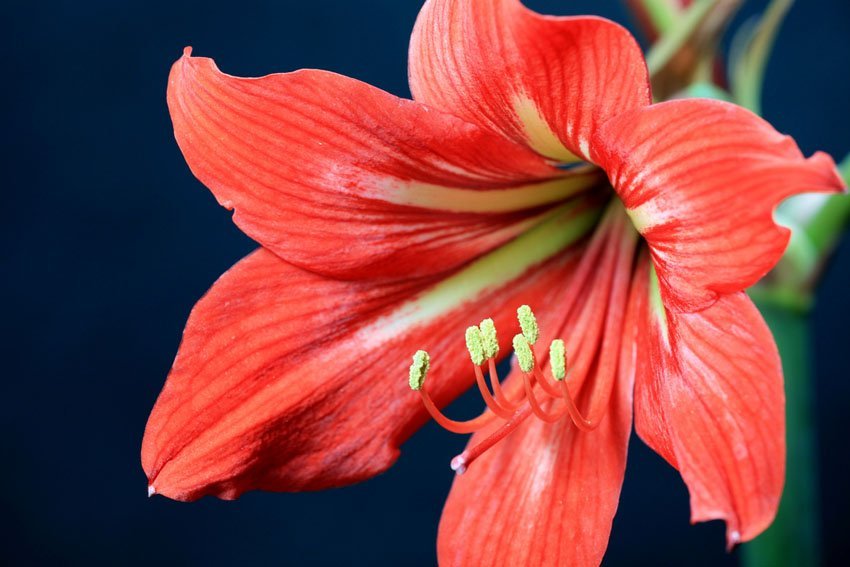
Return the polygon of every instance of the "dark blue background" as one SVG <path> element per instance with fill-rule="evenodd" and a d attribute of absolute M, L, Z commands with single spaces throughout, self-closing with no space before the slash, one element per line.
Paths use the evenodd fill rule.
<path fill-rule="evenodd" d="M 232 504 L 208 499 L 189 505 L 145 497 L 146 482 L 138 458 L 145 420 L 169 368 L 189 309 L 221 272 L 254 247 L 189 172 L 174 141 L 165 103 L 166 76 L 185 44 L 194 46 L 196 55 L 213 56 L 225 72 L 249 76 L 313 66 L 351 75 L 406 97 L 406 46 L 420 0 L 181 2 L 158 1 L 5 3 L 2 27 L 3 109 L 2 335 L 0 511 L 7 523 L 1 555 L 16 562 L 58 561 L 75 564 L 174 562 L 193 564 L 255 563 L 433 565 L 437 522 L 452 476 L 446 464 L 464 440 L 428 426 L 407 445 L 397 466 L 385 475 L 358 486 L 324 493 L 290 495 L 253 493 Z M 807 153 L 822 148 L 840 159 L 850 150 L 850 33 L 850 5 L 844 0 L 799 1 L 783 31 L 767 79 L 765 114 L 780 130 L 793 134 Z M 738 556 L 725 554 L 721 523 L 689 527 L 687 494 L 677 474 L 636 440 L 606 563 L 611 564 L 735 564 Z M 815 316 L 821 469 L 826 556 L 833 564 L 850 551 L 846 537 L 847 469 L 848 338 L 850 247 L 846 238 L 824 280 Z M 551 13 L 596 13 L 631 24 L 618 1 L 535 1 L 530 6 Z M 765 2 L 750 0 L 746 12 L 763 7 Z"/>

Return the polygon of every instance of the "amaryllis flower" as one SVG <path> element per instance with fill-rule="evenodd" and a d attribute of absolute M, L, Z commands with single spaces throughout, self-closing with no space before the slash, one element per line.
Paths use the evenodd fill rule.
<path fill-rule="evenodd" d="M 539 326 L 538 348 L 517 341 L 523 363 L 488 401 L 495 409 L 463 427 L 477 431 L 456 466 L 460 469 L 442 516 L 438 549 L 443 564 L 597 564 L 604 553 L 623 478 L 632 421 L 640 437 L 679 470 L 691 493 L 692 520 L 725 519 L 730 543 L 751 539 L 767 526 L 775 514 L 784 479 L 784 402 L 780 364 L 772 336 L 743 290 L 771 269 L 786 247 L 789 231 L 775 225 L 771 213 L 781 200 L 800 191 L 838 191 L 843 187 L 831 159 L 821 152 L 806 160 L 794 142 L 745 109 L 712 100 L 682 100 L 653 104 L 640 48 L 624 28 L 598 17 L 541 17 L 514 0 L 428 0 L 418 18 L 410 45 L 411 102 L 337 74 L 310 69 L 246 80 L 221 73 L 212 60 L 183 53 L 169 76 L 168 101 L 177 141 L 192 171 L 233 214 L 235 224 L 262 246 L 225 273 L 193 309 L 174 366 L 148 422 L 141 453 L 151 492 L 186 501 L 209 495 L 230 499 L 252 489 L 283 491 L 314 490 L 357 482 L 383 472 L 398 458 L 400 445 L 428 419 L 422 396 L 443 407 L 476 381 L 481 366 L 470 367 L 463 330 L 491 317 L 481 327 L 496 359 L 509 355 L 517 306 L 530 305 Z M 421 349 L 430 353 L 431 369 L 419 396 L 408 389 L 410 356 Z M 556 338 L 556 361 L 550 369 L 547 345 Z"/>

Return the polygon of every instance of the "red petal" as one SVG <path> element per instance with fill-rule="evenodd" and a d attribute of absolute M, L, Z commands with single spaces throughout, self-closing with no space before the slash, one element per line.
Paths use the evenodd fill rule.
<path fill-rule="evenodd" d="M 558 294 L 559 302 L 545 303 L 539 311 L 543 345 L 558 334 L 569 341 L 570 390 L 581 388 L 582 405 L 592 408 L 589 413 L 595 417 L 599 408 L 604 416 L 597 430 L 582 433 L 566 420 L 548 425 L 532 417 L 515 432 L 477 459 L 462 476 L 456 478 L 445 508 L 439 530 L 438 549 L 440 565 L 598 565 L 605 551 L 623 479 L 630 428 L 637 328 L 636 317 L 645 313 L 646 276 L 628 291 L 636 236 L 622 232 L 622 220 L 612 216 L 613 224 L 601 227 L 571 279 Z M 472 437 L 470 445 L 476 445 L 492 431 L 486 430 Z M 586 260 L 594 271 L 582 275 Z"/>
<path fill-rule="evenodd" d="M 527 149 L 461 120 L 389 94 L 352 79 L 321 71 L 305 70 L 253 79 L 237 78 L 221 73 L 211 59 L 186 56 L 174 64 L 169 81 L 168 102 L 178 143 L 192 171 L 234 215 L 235 222 L 250 236 L 289 262 L 317 272 L 340 277 L 405 277 L 430 274 L 457 266 L 519 234 L 542 205 L 560 200 L 593 182 L 595 174 L 570 175 L 571 181 L 551 180 L 564 174 Z"/>
<path fill-rule="evenodd" d="M 605 124 L 594 141 L 595 159 L 607 172 L 637 226 L 650 245 L 667 307 L 691 312 L 709 306 L 719 295 L 739 291 L 753 284 L 773 267 L 784 252 L 790 231 L 775 224 L 772 215 L 777 203 L 794 194 L 808 191 L 837 192 L 844 187 L 831 158 L 821 152 L 806 160 L 792 139 L 776 132 L 768 123 L 745 109 L 724 102 L 692 99 L 667 102 L 626 113 Z"/>
<path fill-rule="evenodd" d="M 640 333 L 635 390 L 635 426 L 641 438 L 680 471 L 690 491 L 693 522 L 720 519 L 726 520 L 728 545 L 752 539 L 764 530 L 774 518 L 784 483 L 785 451 L 784 397 L 780 360 L 770 332 L 752 302 L 742 292 L 722 297 L 709 308 L 694 314 L 668 313 L 666 324 L 659 299 L 646 314 L 648 332 Z"/>
<path fill-rule="evenodd" d="M 536 349 L 539 362 L 548 364 L 548 352 L 545 347 L 551 340 L 559 338 L 565 341 L 570 367 L 569 389 L 574 392 L 588 390 L 583 394 L 589 401 L 584 407 L 584 414 L 591 420 L 604 413 L 617 372 L 622 337 L 629 324 L 624 322 L 632 284 L 632 272 L 638 237 L 618 203 L 616 208 L 609 210 L 597 229 L 568 285 L 562 286 L 563 291 L 557 305 L 531 305 L 537 314 L 541 331 L 541 341 Z"/>
<path fill-rule="evenodd" d="M 606 549 L 612 521 L 617 506 L 625 468 L 627 448 L 631 425 L 631 380 L 621 376 L 617 383 L 608 413 L 598 428 L 590 433 L 581 432 L 565 421 L 549 425 L 531 417 L 515 432 L 484 454 L 463 474 L 456 478 L 444 509 L 438 535 L 439 564 L 448 566 L 487 565 L 598 565 Z M 471 443 L 479 442 L 489 431 L 484 431 L 473 436 Z"/>
<path fill-rule="evenodd" d="M 606 120 L 626 110 L 650 104 L 650 94 L 647 70 L 637 43 L 623 27 L 606 20 L 593 17 L 560 17 L 542 16 L 525 8 L 519 0 L 490 0 L 483 2 L 468 0 L 429 0 L 421 11 L 411 39 L 410 54 L 410 84 L 415 99 L 445 110 L 526 144 L 544 155 L 564 161 L 575 159 L 570 153 L 589 159 L 589 143 L 594 132 Z"/>
<path fill-rule="evenodd" d="M 443 280 L 432 279 L 383 283 L 334 280 L 292 266 L 262 248 L 228 271 L 194 308 L 171 373 L 148 422 L 142 452 L 143 465 L 155 492 L 177 499 L 194 499 L 209 493 L 232 499 L 248 489 L 287 490 L 316 489 L 359 481 L 387 469 L 398 455 L 398 447 L 424 419 L 420 398 L 407 387 L 407 370 L 412 354 L 421 347 L 430 351 L 435 362 L 429 391 L 444 403 L 466 388 L 473 379 L 463 339 L 465 327 L 492 315 L 504 327 L 513 323 L 516 306 L 528 301 L 544 301 L 571 272 L 575 255 L 560 252 L 579 236 L 567 236 L 569 218 L 547 223 Z"/>

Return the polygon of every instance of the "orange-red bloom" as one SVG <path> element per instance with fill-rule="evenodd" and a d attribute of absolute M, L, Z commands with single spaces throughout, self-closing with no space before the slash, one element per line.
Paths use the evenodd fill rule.
<path fill-rule="evenodd" d="M 595 564 L 603 556 L 622 481 L 632 420 L 640 437 L 680 471 L 691 493 L 692 520 L 725 519 L 729 543 L 751 539 L 771 523 L 784 481 L 784 404 L 780 362 L 770 333 L 743 290 L 764 275 L 784 252 L 789 232 L 775 225 L 771 214 L 780 200 L 803 191 L 837 192 L 843 188 L 831 158 L 821 152 L 806 160 L 794 142 L 745 109 L 717 101 L 687 99 L 651 105 L 647 71 L 638 46 L 626 30 L 601 18 L 540 17 L 514 0 L 428 0 L 419 16 L 410 45 L 411 102 L 339 75 L 312 69 L 245 80 L 220 73 L 212 60 L 184 54 L 170 72 L 168 102 L 178 143 L 191 169 L 261 247 L 224 274 L 192 311 L 174 367 L 149 419 L 141 456 L 153 492 L 184 501 L 210 494 L 232 499 L 249 489 L 288 491 L 332 487 L 363 480 L 388 468 L 399 455 L 399 447 L 428 417 L 405 383 L 411 354 L 427 347 L 434 361 L 428 394 L 444 406 L 474 382 L 462 340 L 464 328 L 490 316 L 501 330 L 512 327 L 515 307 L 529 303 L 538 314 L 543 341 L 563 336 L 570 356 L 569 391 L 595 429 L 584 432 L 567 420 L 545 423 L 520 398 L 513 432 L 493 445 L 454 483 L 441 523 L 438 549 L 442 564 Z M 502 424 L 494 423 L 472 436 L 473 448 Z M 555 395 L 541 398 L 545 410 L 561 403 Z M 501 353 L 506 355 L 510 334 L 501 333 Z"/>

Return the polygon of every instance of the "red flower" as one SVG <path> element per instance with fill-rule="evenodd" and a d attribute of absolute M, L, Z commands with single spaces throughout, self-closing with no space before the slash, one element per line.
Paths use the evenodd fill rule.
<path fill-rule="evenodd" d="M 566 386 L 593 430 L 579 417 L 546 423 L 523 397 L 514 417 L 499 418 L 473 436 L 467 457 L 489 448 L 452 487 L 441 524 L 438 553 L 443 564 L 598 563 L 604 552 L 623 477 L 632 416 L 639 436 L 680 471 L 691 492 L 692 520 L 725 519 L 730 543 L 753 538 L 773 520 L 784 476 L 784 404 L 780 364 L 771 335 L 743 290 L 764 275 L 783 253 L 789 234 L 771 219 L 776 203 L 800 191 L 837 192 L 843 187 L 830 157 L 820 153 L 806 160 L 795 143 L 746 110 L 719 101 L 683 100 L 651 105 L 646 68 L 637 44 L 624 28 L 603 19 L 543 17 L 524 8 L 517 0 L 428 0 L 410 41 L 411 102 L 345 77 L 312 69 L 245 80 L 220 73 L 211 59 L 191 57 L 190 50 L 172 67 L 167 97 L 178 143 L 192 171 L 234 215 L 237 226 L 263 246 L 224 274 L 192 311 L 170 376 L 150 416 L 141 455 L 152 492 L 187 501 L 209 494 L 231 499 L 250 489 L 290 491 L 331 487 L 361 481 L 388 468 L 399 455 L 399 446 L 428 418 L 418 397 L 407 390 L 406 370 L 414 350 L 427 347 L 435 361 L 427 392 L 442 406 L 476 380 L 464 361 L 463 329 L 489 316 L 501 330 L 511 327 L 515 306 L 529 303 L 538 313 L 543 341 L 563 336 L 571 361 Z M 549 394 L 537 390 L 542 413 L 562 410 L 564 386 Z M 506 388 L 523 396 L 521 368 Z M 498 428 L 512 432 L 499 442 L 487 436 Z M 506 355 L 509 336 L 502 333 L 501 356 Z"/>

